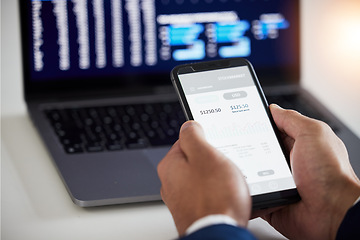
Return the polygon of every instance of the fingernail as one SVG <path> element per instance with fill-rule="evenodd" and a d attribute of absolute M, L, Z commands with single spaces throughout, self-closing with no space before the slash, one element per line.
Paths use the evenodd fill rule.
<path fill-rule="evenodd" d="M 180 131 L 182 131 L 189 127 L 194 125 L 195 123 L 196 125 L 195 121 L 191 120 L 187 121 L 181 126 L 181 127 Z"/>
<path fill-rule="evenodd" d="M 283 108 L 278 105 L 274 103 L 273 102 L 270 106 L 274 108 L 283 109 Z"/>

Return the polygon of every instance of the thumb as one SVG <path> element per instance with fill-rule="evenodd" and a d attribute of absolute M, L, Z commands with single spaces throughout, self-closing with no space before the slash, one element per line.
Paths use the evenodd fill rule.
<path fill-rule="evenodd" d="M 203 130 L 201 126 L 198 122 L 190 120 L 184 123 L 180 130 L 179 140 L 180 146 L 182 150 L 187 157 L 188 160 L 195 159 L 198 161 L 201 159 L 207 160 L 206 156 L 212 153 L 216 149 L 210 145 L 207 141 Z"/>
<path fill-rule="evenodd" d="M 271 113 L 275 123 L 280 131 L 285 133 L 287 135 L 294 139 L 305 131 L 303 130 L 308 128 L 309 124 L 313 123 L 314 120 L 307 117 L 294 110 L 287 110 L 282 108 L 275 104 L 271 104 L 270 107 Z"/>

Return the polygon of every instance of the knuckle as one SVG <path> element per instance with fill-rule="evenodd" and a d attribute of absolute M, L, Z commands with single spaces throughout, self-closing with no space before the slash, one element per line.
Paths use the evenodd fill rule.
<path fill-rule="evenodd" d="M 286 122 L 291 122 L 293 118 L 294 119 L 299 118 L 300 115 L 301 117 L 301 114 L 295 110 L 289 109 L 285 109 L 284 120 Z"/>
<path fill-rule="evenodd" d="M 332 130 L 329 125 L 322 121 L 314 119 L 308 118 L 310 120 L 306 123 L 307 127 L 307 131 L 304 134 L 322 138 L 328 136 L 332 131 Z"/>
<path fill-rule="evenodd" d="M 311 124 L 312 126 L 312 131 L 313 131 L 318 134 L 321 135 L 328 133 L 331 129 L 330 129 L 329 125 L 322 121 L 318 120 L 316 120 L 314 119 Z"/>
<path fill-rule="evenodd" d="M 164 195 L 165 195 L 164 191 L 164 187 L 162 185 L 160 189 L 160 194 L 162 198 L 163 199 L 164 199 Z"/>
<path fill-rule="evenodd" d="M 298 111 L 291 109 L 286 109 L 285 112 L 286 110 L 286 115 L 289 116 L 287 117 L 291 119 L 296 118 L 300 116 L 301 116 L 301 112 L 300 114 Z"/>
<path fill-rule="evenodd" d="M 324 134 L 330 132 L 328 131 L 332 131 L 329 125 L 322 121 L 308 117 L 302 114 L 295 110 L 289 109 L 286 110 L 289 119 L 292 119 L 301 116 L 305 121 L 304 123 L 309 131 L 310 132 L 318 134 Z"/>
<path fill-rule="evenodd" d="M 160 161 L 157 166 L 157 171 L 159 175 L 159 176 L 163 174 L 164 170 L 164 159 Z"/>

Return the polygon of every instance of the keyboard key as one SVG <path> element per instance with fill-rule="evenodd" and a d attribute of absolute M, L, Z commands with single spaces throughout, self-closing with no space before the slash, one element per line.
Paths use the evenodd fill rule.
<path fill-rule="evenodd" d="M 99 143 L 91 143 L 86 146 L 86 150 L 89 152 L 99 152 L 104 150 L 104 147 Z"/>
<path fill-rule="evenodd" d="M 70 154 L 77 153 L 82 153 L 83 151 L 83 150 L 80 144 L 76 144 L 72 145 L 66 145 L 65 147 L 65 151 Z"/>
<path fill-rule="evenodd" d="M 107 150 L 112 151 L 120 150 L 124 149 L 124 147 L 120 142 L 116 141 L 108 141 L 106 145 Z"/>
<path fill-rule="evenodd" d="M 127 148 L 132 149 L 137 149 L 146 148 L 148 145 L 146 140 L 140 138 L 138 139 L 129 139 L 126 143 Z"/>

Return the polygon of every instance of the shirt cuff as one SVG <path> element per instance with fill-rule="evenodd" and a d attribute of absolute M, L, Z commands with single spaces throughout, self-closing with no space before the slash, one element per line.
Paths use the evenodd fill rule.
<path fill-rule="evenodd" d="M 354 202 L 353 206 L 355 206 L 359 201 L 360 203 L 360 195 L 359 198 Z"/>
<path fill-rule="evenodd" d="M 232 218 L 226 215 L 222 214 L 212 214 L 214 215 L 209 215 L 204 217 L 197 220 L 186 229 L 185 235 L 189 235 L 203 228 L 213 225 L 221 224 L 225 224 L 233 226 L 238 226 L 237 222 Z"/>

